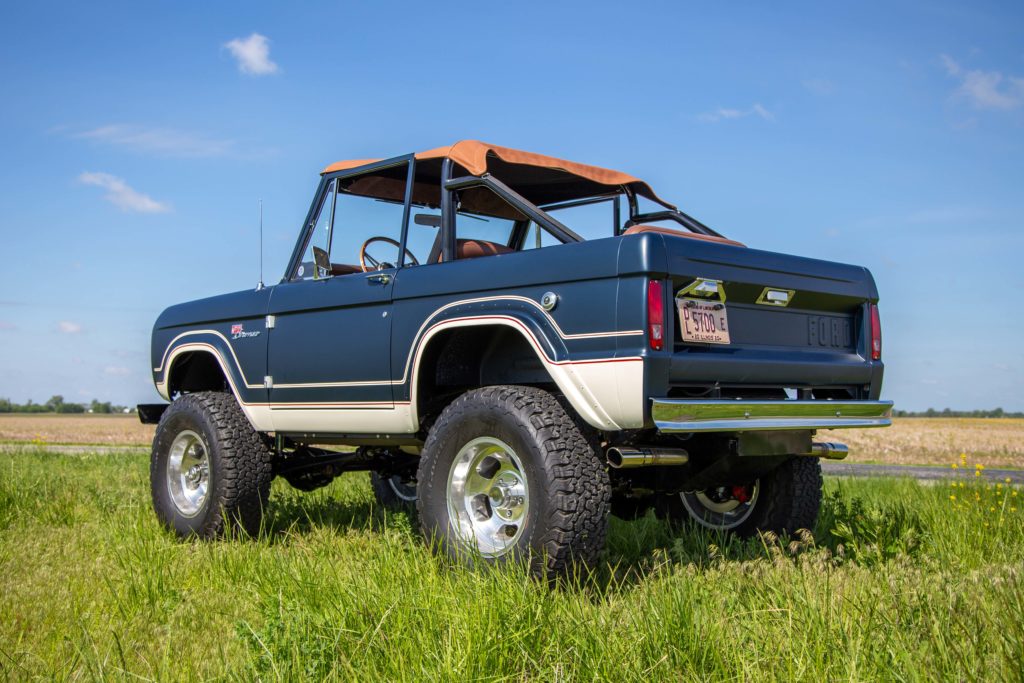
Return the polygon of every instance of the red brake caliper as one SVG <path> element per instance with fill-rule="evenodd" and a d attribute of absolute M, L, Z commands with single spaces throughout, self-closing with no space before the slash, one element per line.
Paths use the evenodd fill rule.
<path fill-rule="evenodd" d="M 734 485 L 731 490 L 733 496 L 740 504 L 750 501 L 750 492 L 748 486 Z"/>

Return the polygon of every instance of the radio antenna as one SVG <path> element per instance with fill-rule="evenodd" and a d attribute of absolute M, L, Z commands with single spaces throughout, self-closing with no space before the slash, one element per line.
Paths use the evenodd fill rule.
<path fill-rule="evenodd" d="M 257 291 L 264 289 L 263 274 L 263 214 L 262 199 L 259 199 L 259 280 L 257 286 Z"/>

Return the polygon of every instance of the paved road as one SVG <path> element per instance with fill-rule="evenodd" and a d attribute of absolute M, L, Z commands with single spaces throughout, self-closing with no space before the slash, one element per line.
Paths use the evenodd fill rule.
<path fill-rule="evenodd" d="M 948 467 L 886 465 L 876 465 L 822 460 L 822 468 L 825 475 L 841 477 L 908 477 L 923 481 L 939 481 L 966 474 L 962 470 L 954 470 Z M 128 453 L 149 452 L 149 446 L 123 446 L 4 444 L 0 443 L 0 451 L 32 450 L 44 452 L 75 453 Z M 1024 470 L 990 469 L 986 468 L 979 477 L 989 481 L 1003 482 L 1008 478 L 1015 484 L 1024 485 Z M 973 478 L 972 473 L 966 476 Z"/>
<path fill-rule="evenodd" d="M 880 465 L 849 463 L 822 460 L 822 471 L 827 475 L 843 477 L 909 477 L 922 481 L 939 481 L 955 477 L 964 478 L 965 472 L 947 467 Z M 1015 484 L 1024 484 L 1024 470 L 986 469 L 981 472 L 980 479 L 1003 482 L 1008 478 Z M 973 470 L 967 473 L 967 478 L 973 478 Z"/>

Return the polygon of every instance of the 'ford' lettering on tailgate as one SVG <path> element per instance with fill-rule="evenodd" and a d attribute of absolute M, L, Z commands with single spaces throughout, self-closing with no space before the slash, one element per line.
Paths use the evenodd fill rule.
<path fill-rule="evenodd" d="M 808 316 L 808 345 L 812 346 L 836 348 L 847 348 L 852 346 L 850 321 L 846 319 L 824 316 Z"/>

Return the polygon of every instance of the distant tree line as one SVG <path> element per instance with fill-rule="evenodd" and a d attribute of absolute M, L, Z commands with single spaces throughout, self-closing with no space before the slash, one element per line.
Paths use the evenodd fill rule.
<path fill-rule="evenodd" d="M 954 417 L 977 418 L 1024 418 L 1024 412 L 1007 412 L 1000 408 L 989 410 L 957 411 L 946 408 L 940 411 L 930 407 L 927 411 L 919 412 L 900 410 L 894 410 L 894 417 Z"/>
<path fill-rule="evenodd" d="M 0 413 L 60 413 L 64 414 L 87 413 L 109 414 L 126 412 L 127 407 L 93 399 L 89 404 L 83 403 L 67 402 L 62 395 L 54 395 L 47 401 L 41 404 L 35 403 L 30 399 L 24 404 L 15 403 L 5 398 L 0 398 Z"/>

